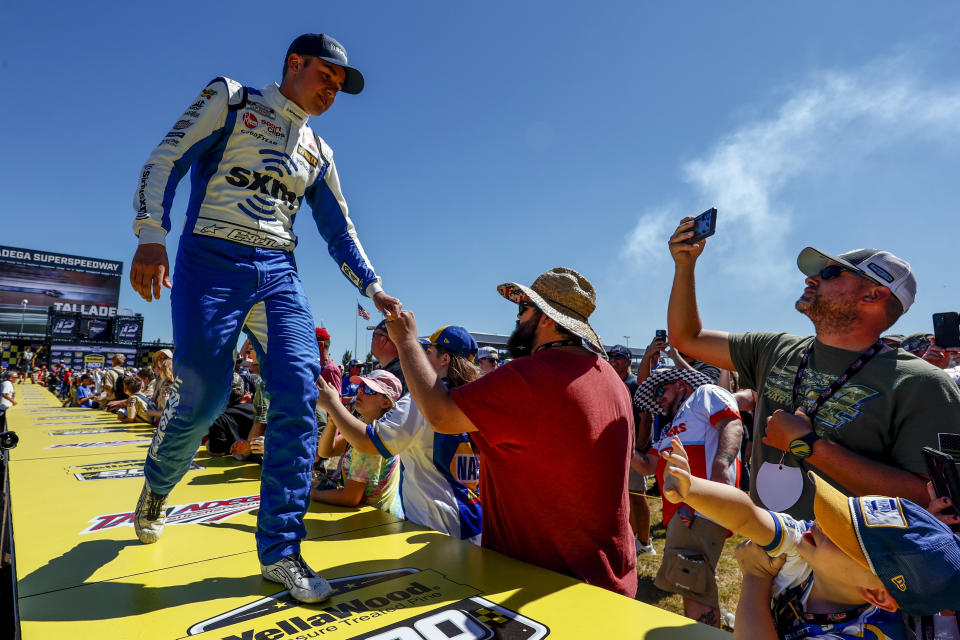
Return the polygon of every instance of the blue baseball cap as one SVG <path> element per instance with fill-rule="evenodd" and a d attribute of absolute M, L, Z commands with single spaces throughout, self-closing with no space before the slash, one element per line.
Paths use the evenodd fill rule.
<path fill-rule="evenodd" d="M 309 33 L 298 36 L 289 46 L 284 60 L 288 60 L 291 54 L 310 55 L 343 68 L 345 72 L 345 78 L 341 91 L 350 94 L 358 94 L 364 89 L 364 78 L 358 70 L 349 66 L 346 50 L 338 41 L 326 34 L 313 34 Z"/>
<path fill-rule="evenodd" d="M 465 328 L 459 326 L 449 325 L 439 329 L 430 336 L 429 342 L 459 356 L 472 361 L 475 357 L 478 350 L 478 345 L 473 337 Z"/>
<path fill-rule="evenodd" d="M 825 535 L 848 555 L 877 576 L 903 611 L 911 615 L 929 615 L 960 606 L 960 537 L 923 508 L 906 499 L 880 496 L 847 497 L 814 473 L 808 472 L 816 488 L 814 511 L 818 525 Z"/>
<path fill-rule="evenodd" d="M 614 355 L 618 355 L 630 359 L 632 358 L 632 354 L 628 348 L 622 345 L 617 344 L 610 348 L 607 352 L 608 357 L 612 357 Z"/>

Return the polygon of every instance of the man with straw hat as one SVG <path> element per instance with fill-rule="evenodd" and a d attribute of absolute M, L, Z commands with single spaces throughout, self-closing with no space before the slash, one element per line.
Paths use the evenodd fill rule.
<path fill-rule="evenodd" d="M 397 349 L 412 398 L 434 430 L 443 433 L 469 433 L 480 452 L 483 506 L 482 545 L 633 598 L 637 585 L 633 537 L 628 520 L 627 474 L 633 443 L 633 419 L 629 394 L 616 372 L 604 359 L 600 339 L 587 320 L 596 306 L 595 290 L 588 280 L 572 269 L 559 267 L 540 275 L 530 287 L 511 282 L 498 286 L 500 295 L 519 305 L 516 327 L 507 344 L 513 360 L 473 382 L 448 391 L 430 365 L 418 342 L 415 316 L 407 311 L 387 322 L 387 329 Z"/>

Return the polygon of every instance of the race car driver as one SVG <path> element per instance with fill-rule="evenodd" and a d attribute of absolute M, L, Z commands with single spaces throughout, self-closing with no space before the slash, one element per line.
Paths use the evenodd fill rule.
<path fill-rule="evenodd" d="M 282 82 L 257 90 L 223 77 L 214 79 L 178 119 L 144 164 L 134 199 L 134 231 L 140 240 L 130 273 L 132 287 L 147 301 L 160 297 L 161 286 L 171 287 L 165 237 L 171 228 L 170 210 L 176 186 L 188 169 L 192 170 L 191 191 L 172 284 L 175 384 L 145 461 L 145 482 L 136 508 L 134 528 L 141 543 L 155 543 L 165 526 L 167 496 L 186 471 L 203 435 L 226 406 L 233 369 L 233 350 L 243 329 L 256 349 L 271 402 L 263 464 L 256 541 L 262 576 L 285 585 L 300 602 L 319 602 L 329 597 L 332 589 L 300 556 L 316 441 L 314 406 L 318 394 L 315 384 L 321 368 L 312 315 L 295 265 L 293 222 L 303 200 L 310 204 L 315 222 L 341 272 L 387 316 L 399 312 L 400 301 L 386 294 L 358 239 L 341 190 L 331 148 L 307 125 L 308 116 L 322 114 L 332 105 L 338 92 L 358 94 L 364 86 L 363 75 L 347 64 L 346 50 L 326 34 L 304 34 L 295 39 L 286 53 Z"/>

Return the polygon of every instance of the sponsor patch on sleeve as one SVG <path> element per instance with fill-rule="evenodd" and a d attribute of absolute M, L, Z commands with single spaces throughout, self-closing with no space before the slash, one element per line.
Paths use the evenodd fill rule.
<path fill-rule="evenodd" d="M 297 152 L 312 166 L 316 167 L 319 161 L 317 156 L 309 151 L 302 145 L 298 143 Z"/>
<path fill-rule="evenodd" d="M 361 278 L 344 262 L 341 266 L 341 270 L 354 285 L 359 288 L 361 285 Z"/>

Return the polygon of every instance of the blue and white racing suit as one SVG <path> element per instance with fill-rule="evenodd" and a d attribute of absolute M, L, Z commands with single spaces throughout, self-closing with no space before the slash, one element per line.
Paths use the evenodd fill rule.
<path fill-rule="evenodd" d="M 225 409 L 233 372 L 233 350 L 243 328 L 260 356 L 261 371 L 270 399 L 256 540 L 261 563 L 270 564 L 298 550 L 306 531 L 302 520 L 309 503 L 311 470 L 316 450 L 315 385 L 321 366 L 312 317 L 292 253 L 297 241 L 291 227 L 304 198 L 309 203 L 318 228 L 340 270 L 364 295 L 372 296 L 383 288 L 359 242 L 342 196 L 331 148 L 307 126 L 308 114 L 282 95 L 275 83 L 257 91 L 225 78 L 215 78 L 172 127 L 144 165 L 134 199 L 134 230 L 141 243 L 163 243 L 170 228 L 170 208 L 178 182 L 191 169 L 191 193 L 173 275 L 172 301 L 175 382 L 145 463 L 146 482 L 155 493 L 167 494 L 183 476 L 210 425 Z"/>

